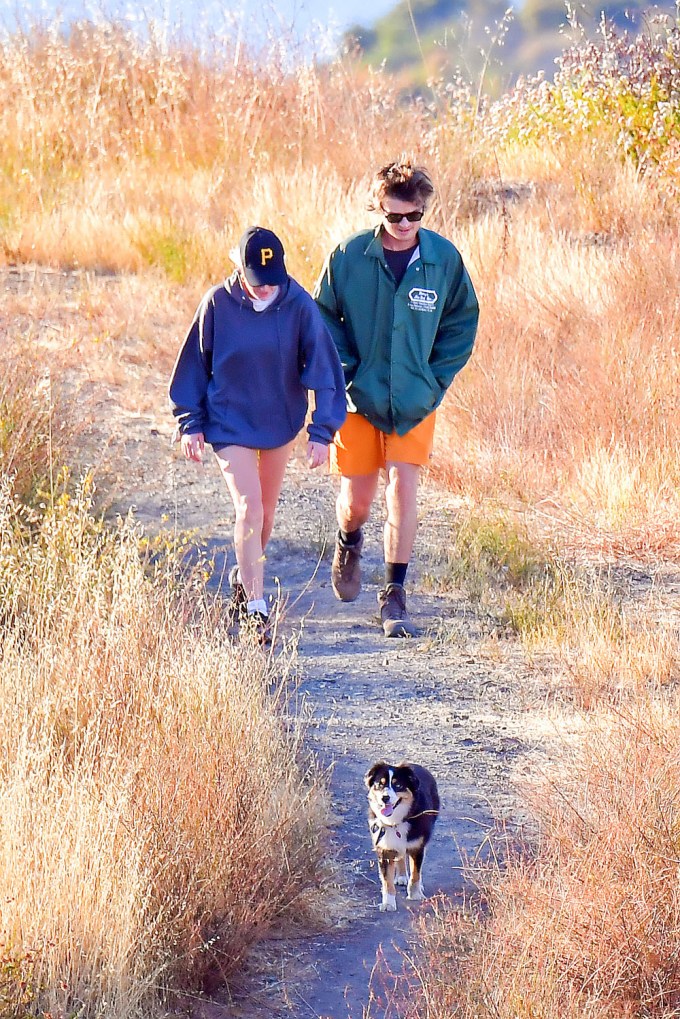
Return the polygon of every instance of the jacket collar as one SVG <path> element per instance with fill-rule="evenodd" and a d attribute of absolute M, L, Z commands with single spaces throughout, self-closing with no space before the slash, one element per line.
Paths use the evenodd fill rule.
<path fill-rule="evenodd" d="M 422 228 L 418 232 L 417 239 L 419 250 L 419 257 L 421 262 L 426 263 L 436 264 L 437 262 L 432 241 L 432 232 Z M 382 228 L 379 224 L 373 232 L 364 251 L 364 256 L 375 258 L 384 262 L 384 255 L 382 243 Z"/>

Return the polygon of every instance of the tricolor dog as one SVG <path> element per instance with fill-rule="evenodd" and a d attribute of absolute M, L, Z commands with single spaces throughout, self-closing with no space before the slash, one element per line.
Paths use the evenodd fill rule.
<path fill-rule="evenodd" d="M 439 810 L 440 802 L 435 779 L 427 769 L 419 765 L 403 762 L 395 766 L 380 760 L 371 767 L 365 776 L 369 807 L 368 820 L 373 846 L 378 856 L 382 893 L 381 911 L 396 911 L 396 885 L 407 885 L 407 898 L 412 901 L 425 899 L 422 883 L 422 871 L 425 848 L 430 839 Z M 410 866 L 408 875 L 406 864 L 407 856 Z"/>

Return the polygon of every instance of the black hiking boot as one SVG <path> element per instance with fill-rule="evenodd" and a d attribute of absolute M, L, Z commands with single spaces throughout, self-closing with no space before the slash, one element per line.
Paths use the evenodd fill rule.
<path fill-rule="evenodd" d="M 256 643 L 263 647 L 269 647 L 272 643 L 272 629 L 270 619 L 268 615 L 259 611 L 254 611 L 242 617 L 240 628 L 240 635 L 252 640 Z"/>
<path fill-rule="evenodd" d="M 247 610 L 247 604 L 248 600 L 245 588 L 241 582 L 238 566 L 234 565 L 229 572 L 228 581 L 232 590 L 231 598 L 226 610 L 227 623 L 231 626 L 235 624 L 245 617 Z"/>
<path fill-rule="evenodd" d="M 355 544 L 346 545 L 338 531 L 336 539 L 334 554 L 331 570 L 331 581 L 333 590 L 337 598 L 344 602 L 354 601 L 359 595 L 361 588 L 361 552 L 363 545 L 363 533 Z"/>
<path fill-rule="evenodd" d="M 394 583 L 389 585 L 384 589 L 378 592 L 378 602 L 380 609 L 380 615 L 384 633 L 386 637 L 396 637 L 415 636 L 418 631 L 410 619 L 406 607 L 406 596 L 404 586 Z"/>

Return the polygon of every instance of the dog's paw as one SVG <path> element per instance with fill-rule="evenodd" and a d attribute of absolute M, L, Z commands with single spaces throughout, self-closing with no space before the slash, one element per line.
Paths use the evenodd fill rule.
<path fill-rule="evenodd" d="M 405 887 L 408 883 L 408 879 L 406 875 L 399 875 L 395 877 L 395 882 L 394 882 L 396 886 Z"/>
<path fill-rule="evenodd" d="M 379 908 L 381 912 L 397 911 L 396 896 L 390 895 L 386 895 L 381 903 Z"/>
<path fill-rule="evenodd" d="M 423 901 L 426 897 L 424 893 L 422 885 L 418 885 L 414 886 L 409 885 L 407 892 L 407 900 L 412 901 Z"/>

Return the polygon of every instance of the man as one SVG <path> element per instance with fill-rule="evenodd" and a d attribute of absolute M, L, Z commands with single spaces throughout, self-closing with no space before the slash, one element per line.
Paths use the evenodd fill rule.
<path fill-rule="evenodd" d="M 435 190 L 427 170 L 407 162 L 394 162 L 377 171 L 370 208 L 381 216 L 378 227 L 348 237 L 329 256 L 313 294 L 336 344 L 346 376 L 348 418 L 331 445 L 331 470 L 342 477 L 336 507 L 338 527 L 331 577 L 335 595 L 342 601 L 354 601 L 361 590 L 362 528 L 368 518 L 377 489 L 380 470 L 386 471 L 386 521 L 384 530 L 385 584 L 378 597 L 384 634 L 389 637 L 414 635 L 416 631 L 407 611 L 404 585 L 417 527 L 417 492 L 421 467 L 427 463 L 432 449 L 436 409 L 453 379 L 470 358 L 478 323 L 478 303 L 458 249 L 441 235 L 420 226 Z"/>

